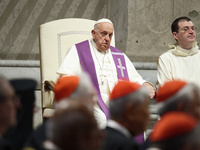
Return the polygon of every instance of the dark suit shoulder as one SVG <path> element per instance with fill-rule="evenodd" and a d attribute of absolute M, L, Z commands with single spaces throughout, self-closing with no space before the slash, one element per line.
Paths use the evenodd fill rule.
<path fill-rule="evenodd" d="M 129 138 L 124 135 L 120 132 L 112 128 L 108 127 L 106 127 L 105 132 L 106 136 L 105 134 L 104 145 L 104 150 L 112 150 L 110 149 L 115 150 L 138 150 L 139 148 L 139 144 L 134 141 L 133 138 Z"/>
<path fill-rule="evenodd" d="M 9 141 L 2 139 L 0 139 L 0 150 L 12 150 L 11 143 Z"/>

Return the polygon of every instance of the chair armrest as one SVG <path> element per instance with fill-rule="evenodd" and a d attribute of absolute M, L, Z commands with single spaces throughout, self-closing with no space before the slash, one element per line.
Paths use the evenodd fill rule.
<path fill-rule="evenodd" d="M 48 80 L 47 79 L 44 83 L 44 90 L 47 91 L 54 91 L 54 87 L 55 85 L 54 81 Z"/>

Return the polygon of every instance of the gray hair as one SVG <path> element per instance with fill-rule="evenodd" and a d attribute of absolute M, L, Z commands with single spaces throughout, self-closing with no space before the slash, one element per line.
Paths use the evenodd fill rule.
<path fill-rule="evenodd" d="M 90 78 L 88 74 L 84 73 L 80 75 L 79 76 L 80 79 L 79 84 L 75 91 L 67 98 L 72 99 L 73 99 L 85 97 L 85 98 L 89 97 L 94 90 L 94 88 Z"/>
<path fill-rule="evenodd" d="M 62 109 L 68 106 L 68 101 L 74 101 L 82 103 L 86 103 L 85 104 L 92 112 L 93 110 L 93 106 L 97 101 L 97 96 L 95 92 L 96 92 L 94 87 L 88 74 L 84 73 L 77 75 L 79 77 L 79 81 L 78 85 L 73 93 L 67 97 L 61 100 L 60 102 L 56 103 L 55 104 L 55 108 L 58 109 Z"/>
<path fill-rule="evenodd" d="M 158 103 L 157 105 L 158 107 L 158 114 L 161 115 L 162 115 L 170 111 L 177 111 L 177 107 L 180 102 L 186 105 L 187 106 L 189 106 L 194 99 L 196 95 L 195 96 L 194 91 L 198 91 L 197 92 L 200 97 L 200 91 L 198 86 L 192 83 L 188 83 L 187 85 L 183 87 L 180 91 L 173 96 L 167 99 L 166 101 Z"/>
<path fill-rule="evenodd" d="M 113 100 L 109 102 L 110 118 L 113 119 L 119 119 L 123 118 L 124 113 L 127 105 L 131 103 L 137 106 L 144 103 L 149 97 L 149 95 L 147 89 L 145 87 L 141 87 L 139 90 L 129 94 L 123 97 Z"/>

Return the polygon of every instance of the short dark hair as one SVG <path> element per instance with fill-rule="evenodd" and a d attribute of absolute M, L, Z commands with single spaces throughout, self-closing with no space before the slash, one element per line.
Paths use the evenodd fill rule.
<path fill-rule="evenodd" d="M 172 34 L 174 32 L 178 32 L 179 28 L 178 23 L 181 21 L 189 21 L 187 22 L 191 21 L 191 19 L 187 17 L 183 16 L 184 17 L 180 17 L 173 21 L 172 26 L 171 24 L 171 28 Z"/>

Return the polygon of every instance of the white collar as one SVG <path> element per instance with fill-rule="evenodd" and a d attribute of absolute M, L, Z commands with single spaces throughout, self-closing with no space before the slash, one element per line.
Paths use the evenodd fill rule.
<path fill-rule="evenodd" d="M 125 136 L 129 138 L 132 137 L 130 133 L 127 129 L 128 128 L 126 128 L 117 122 L 113 120 L 109 119 L 107 123 L 107 126 L 115 129 L 125 135 Z"/>
<path fill-rule="evenodd" d="M 192 49 L 188 50 L 181 48 L 177 43 L 169 44 L 169 48 L 172 50 L 170 50 L 174 55 L 181 56 L 185 56 L 183 57 L 190 56 L 191 56 L 199 52 L 199 48 L 196 41 L 195 41 L 192 46 Z"/>

